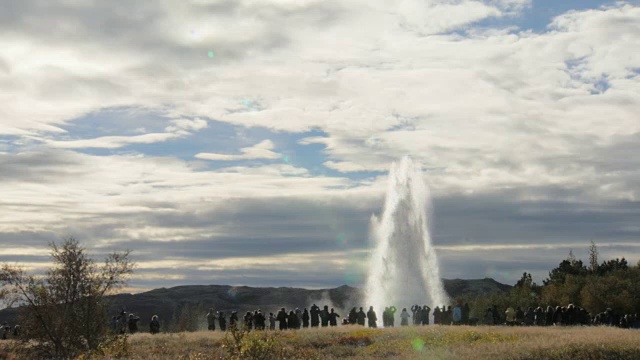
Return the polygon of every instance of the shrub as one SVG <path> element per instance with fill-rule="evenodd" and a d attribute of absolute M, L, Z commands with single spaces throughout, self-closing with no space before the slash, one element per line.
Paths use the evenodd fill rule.
<path fill-rule="evenodd" d="M 108 339 L 108 324 L 104 297 L 124 285 L 132 272 L 134 264 L 129 261 L 129 251 L 109 255 L 100 266 L 93 261 L 75 239 L 71 238 L 64 241 L 62 245 L 50 244 L 54 266 L 41 276 L 27 274 L 22 267 L 3 264 L 0 269 L 0 300 L 22 305 L 19 311 L 23 334 L 22 338 L 24 347 L 37 352 L 39 357 L 56 358 L 69 358 L 95 350 Z"/>
<path fill-rule="evenodd" d="M 260 360 L 279 359 L 279 356 L 276 356 L 276 349 L 278 345 L 273 334 L 262 331 L 250 331 L 243 329 L 237 329 L 231 326 L 231 330 L 227 332 L 223 341 L 223 346 L 227 351 L 231 359 L 237 360 L 244 359 Z"/>

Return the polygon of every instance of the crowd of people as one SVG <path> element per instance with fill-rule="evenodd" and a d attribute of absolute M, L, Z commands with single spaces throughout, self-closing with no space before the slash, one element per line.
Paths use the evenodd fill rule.
<path fill-rule="evenodd" d="M 138 322 L 140 321 L 140 317 L 136 316 L 132 313 L 128 313 L 123 310 L 117 315 L 112 317 L 110 326 L 113 333 L 120 334 L 124 334 L 126 333 L 133 334 L 139 331 L 138 326 Z M 158 333 L 160 328 L 158 318 L 155 314 L 151 321 L 150 326 L 150 333 Z"/>
<path fill-rule="evenodd" d="M 485 310 L 483 318 L 471 317 L 470 304 L 458 302 L 455 306 L 434 307 L 433 312 L 429 306 L 415 304 L 408 309 L 404 307 L 399 315 L 400 326 L 419 325 L 430 325 L 431 320 L 436 325 L 479 325 L 536 326 L 549 326 L 602 325 L 626 328 L 640 328 L 640 317 L 636 314 L 619 315 L 609 309 L 599 314 L 591 315 L 585 309 L 573 305 L 550 307 L 530 307 L 526 309 L 509 307 L 502 313 L 495 305 Z M 265 317 L 259 309 L 244 315 L 242 324 L 245 329 L 260 329 L 280 330 L 316 327 L 338 326 L 340 315 L 326 305 L 322 309 L 314 303 L 309 310 L 296 308 L 287 312 L 283 307 L 276 314 L 272 313 Z M 365 312 L 363 307 L 353 307 L 340 323 L 344 325 L 357 325 L 378 328 L 378 315 L 372 306 Z M 224 312 L 216 312 L 210 308 L 207 318 L 209 330 L 216 330 L 215 322 L 218 321 L 220 330 L 227 330 Z M 395 327 L 397 307 L 391 306 L 382 310 L 382 327 Z M 237 324 L 237 312 L 233 311 L 229 320 L 231 326 Z"/>
<path fill-rule="evenodd" d="M 470 317 L 470 308 L 467 303 L 463 304 L 459 302 L 454 306 L 436 307 L 432 310 L 429 306 L 415 304 L 408 309 L 404 307 L 399 315 L 400 326 L 419 325 L 429 325 L 432 318 L 434 325 L 479 325 L 534 326 L 610 326 L 640 329 L 640 316 L 636 314 L 618 314 L 611 309 L 593 315 L 581 307 L 570 304 L 566 306 L 529 307 L 525 309 L 518 307 L 508 307 L 505 311 L 501 311 L 495 305 L 486 309 L 482 318 Z M 239 329 L 254 330 L 280 330 L 336 326 L 340 323 L 344 325 L 357 325 L 378 328 L 378 317 L 372 305 L 365 313 L 363 307 L 353 307 L 342 321 L 337 320 L 341 317 L 335 310 L 326 305 L 321 308 L 314 303 L 310 308 L 287 310 L 282 308 L 274 314 L 271 311 L 267 317 L 261 310 L 249 311 L 240 319 L 237 311 L 231 311 L 228 318 L 224 311 L 215 311 L 211 307 L 206 315 L 207 328 L 211 331 L 226 331 L 232 328 Z M 110 326 L 113 333 L 120 334 L 133 334 L 139 332 L 138 323 L 141 318 L 123 310 L 119 314 L 112 317 Z M 386 328 L 395 326 L 397 307 L 385 307 L 382 313 L 382 326 Z M 1 339 L 19 338 L 21 332 L 20 325 L 11 326 L 5 322 L 0 328 Z M 158 316 L 153 314 L 149 324 L 149 333 L 158 334 L 161 328 Z"/>
<path fill-rule="evenodd" d="M 288 312 L 283 307 L 275 314 L 271 312 L 266 317 L 260 309 L 253 312 L 246 312 L 242 319 L 242 327 L 249 330 L 253 329 L 260 330 L 268 329 L 273 330 L 277 328 L 281 330 L 292 329 L 296 329 L 321 326 L 337 326 L 340 315 L 335 312 L 335 309 L 325 306 L 321 310 L 315 303 L 309 310 L 305 308 L 303 311 L 297 308 Z M 239 322 L 237 311 L 232 311 L 229 316 L 228 325 L 225 313 L 221 311 L 214 312 L 214 309 L 210 309 L 206 315 L 208 330 L 216 331 L 216 320 L 218 323 L 218 327 L 221 331 L 225 331 L 230 327 L 238 328 Z"/>
<path fill-rule="evenodd" d="M 458 303 L 454 306 L 436 307 L 432 310 L 429 306 L 415 304 L 408 309 L 404 307 L 399 315 L 401 326 L 418 325 L 430 325 L 431 319 L 434 325 L 479 325 L 536 326 L 549 326 L 602 325 L 626 328 L 640 328 L 640 317 L 636 314 L 619 315 L 610 309 L 598 314 L 592 315 L 582 308 L 571 304 L 567 306 L 528 307 L 525 311 L 520 307 L 508 307 L 503 313 L 495 305 L 486 309 L 482 318 L 470 317 L 471 311 L 469 304 Z M 283 307 L 275 313 L 271 312 L 267 315 L 260 310 L 248 311 L 240 318 L 237 311 L 230 311 L 228 318 L 225 312 L 210 308 L 206 316 L 207 328 L 211 331 L 243 328 L 247 330 L 280 330 L 337 326 L 338 324 L 367 326 L 371 328 L 378 328 L 378 316 L 372 305 L 365 313 L 363 307 L 353 307 L 342 321 L 337 320 L 341 317 L 335 310 L 326 305 L 321 308 L 314 303 L 310 308 L 287 310 Z M 117 333 L 134 333 L 138 331 L 139 317 L 124 312 L 112 318 L 112 330 Z M 382 313 L 382 326 L 386 328 L 395 326 L 397 307 L 385 307 Z M 154 334 L 160 332 L 160 323 L 157 315 L 153 315 L 149 326 L 150 332 Z"/>
<path fill-rule="evenodd" d="M 529 306 L 525 311 L 520 307 L 515 308 L 509 307 L 505 310 L 504 317 L 500 316 L 496 307 L 486 308 L 484 324 L 503 324 L 513 326 L 519 325 L 524 326 L 569 326 L 580 325 L 584 326 L 593 325 L 598 326 L 600 325 L 613 326 L 624 328 L 640 328 L 640 317 L 636 314 L 618 314 L 609 308 L 605 311 L 594 315 L 591 314 L 581 307 L 570 304 L 567 306 L 545 307 L 539 306 L 535 308 Z"/>
<path fill-rule="evenodd" d="M 0 337 L 2 340 L 6 340 L 12 338 L 18 338 L 21 332 L 20 325 L 15 324 L 12 328 L 7 322 L 5 322 L 1 325 L 0 332 Z"/>
<path fill-rule="evenodd" d="M 327 305 L 321 308 L 314 303 L 309 309 L 305 308 L 301 310 L 297 308 L 287 312 L 285 308 L 281 308 L 276 314 L 272 313 L 267 316 L 260 310 L 246 312 L 242 319 L 242 327 L 249 330 L 254 329 L 261 330 L 268 329 L 273 330 L 277 328 L 281 330 L 317 327 L 338 326 L 340 316 L 335 310 Z M 435 308 L 433 312 L 433 324 L 474 324 L 478 321 L 469 320 L 470 309 L 467 303 L 463 306 Z M 344 325 L 357 325 L 378 328 L 378 315 L 371 305 L 367 312 L 361 307 L 353 307 L 348 314 L 340 323 Z M 214 331 L 218 329 L 225 332 L 229 327 L 238 327 L 239 321 L 237 311 L 231 311 L 228 321 L 224 311 L 215 311 L 212 307 L 206 315 L 208 330 Z M 408 326 L 410 322 L 416 325 L 430 325 L 431 309 L 428 305 L 421 306 L 416 304 L 410 308 L 410 314 L 405 307 L 400 314 L 400 326 Z M 385 308 L 382 314 L 382 327 L 394 327 L 397 309 L 394 305 Z"/>

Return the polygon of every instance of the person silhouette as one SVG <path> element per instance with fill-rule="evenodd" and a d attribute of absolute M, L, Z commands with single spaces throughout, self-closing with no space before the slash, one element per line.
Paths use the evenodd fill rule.
<path fill-rule="evenodd" d="M 401 326 L 408 326 L 409 324 L 409 319 L 411 316 L 407 311 L 406 307 L 405 309 L 404 307 L 400 315 L 401 321 Z"/>
<path fill-rule="evenodd" d="M 370 306 L 368 313 L 367 311 L 368 326 L 371 328 L 377 328 L 377 317 L 375 312 L 373 308 L 373 306 Z"/>
<path fill-rule="evenodd" d="M 361 308 L 360 306 L 359 311 L 357 314 L 357 324 L 363 326 L 365 325 L 365 320 L 367 317 L 367 316 L 363 310 L 362 306 Z"/>

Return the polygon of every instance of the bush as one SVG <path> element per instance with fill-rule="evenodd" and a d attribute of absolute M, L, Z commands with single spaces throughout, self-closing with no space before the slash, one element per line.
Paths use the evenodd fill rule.
<path fill-rule="evenodd" d="M 227 332 L 223 341 L 223 346 L 227 351 L 231 359 L 237 360 L 244 359 L 260 360 L 279 359 L 275 351 L 279 347 L 273 334 L 262 331 L 257 331 L 239 330 L 233 327 Z"/>
<path fill-rule="evenodd" d="M 22 267 L 3 264 L 0 270 L 0 300 L 22 305 L 18 312 L 23 332 L 22 340 L 24 345 L 42 357 L 53 358 L 69 358 L 95 350 L 108 339 L 109 331 L 104 297 L 125 284 L 134 267 L 133 263 L 129 261 L 129 251 L 109 255 L 101 266 L 96 264 L 75 239 L 71 238 L 64 241 L 62 245 L 50 244 L 54 266 L 41 276 L 27 274 Z"/>

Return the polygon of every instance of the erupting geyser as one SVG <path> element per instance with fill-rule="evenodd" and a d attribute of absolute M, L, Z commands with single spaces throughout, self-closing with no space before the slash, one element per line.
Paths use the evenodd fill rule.
<path fill-rule="evenodd" d="M 372 216 L 371 233 L 372 238 L 376 243 L 376 247 L 371 256 L 365 292 L 366 306 L 373 306 L 381 319 L 381 310 L 388 306 L 396 306 L 399 310 L 405 307 L 409 309 L 413 304 L 428 305 L 432 308 L 449 304 L 439 273 L 438 260 L 430 239 L 427 214 L 427 208 L 430 204 L 428 191 L 419 167 L 407 156 L 402 158 L 399 164 L 393 163 L 389 175 L 389 182 L 384 209 L 381 219 Z"/>

